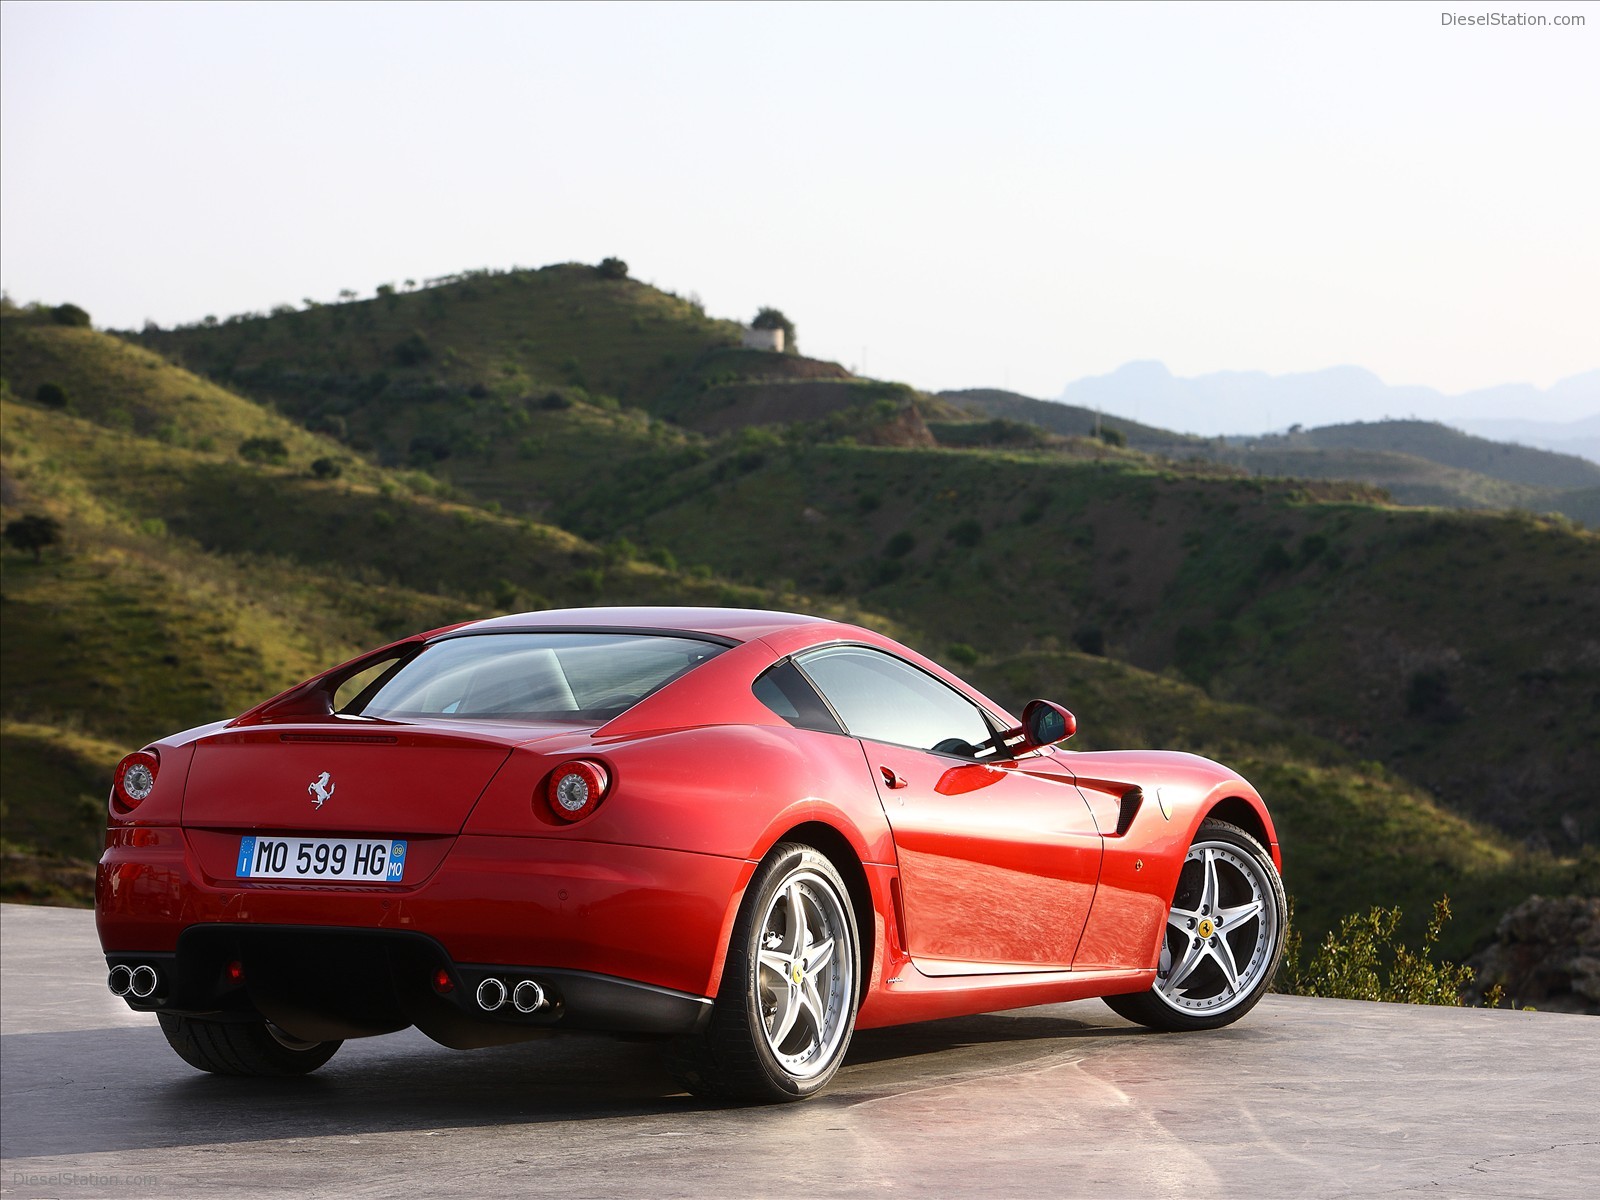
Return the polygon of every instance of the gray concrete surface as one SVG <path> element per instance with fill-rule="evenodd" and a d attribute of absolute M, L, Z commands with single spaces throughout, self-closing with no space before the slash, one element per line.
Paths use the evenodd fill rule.
<path fill-rule="evenodd" d="M 762 1109 L 710 1108 L 674 1091 L 649 1046 L 578 1037 L 473 1053 L 444 1050 L 413 1032 L 348 1044 L 319 1074 L 291 1082 L 222 1080 L 193 1072 L 169 1051 L 152 1018 L 133 1015 L 107 993 L 89 912 L 0 907 L 0 1196 L 184 1196 L 833 1196 L 1366 1197 L 1395 1195 L 1565 1197 L 1600 1195 L 1600 1021 L 1586 1016 L 1434 1009 L 1271 996 L 1241 1024 L 1210 1035 L 1146 1034 L 1092 1001 L 859 1034 L 831 1093 L 810 1103 Z"/>

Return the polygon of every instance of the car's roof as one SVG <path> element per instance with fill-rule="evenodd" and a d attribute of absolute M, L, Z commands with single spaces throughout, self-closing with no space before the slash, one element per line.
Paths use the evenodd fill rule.
<path fill-rule="evenodd" d="M 801 614 L 762 610 L 706 607 L 633 607 L 629 606 L 558 609 L 507 615 L 470 623 L 453 629 L 454 634 L 536 628 L 677 631 L 704 634 L 741 642 L 755 639 L 797 626 L 829 623 L 825 619 Z"/>

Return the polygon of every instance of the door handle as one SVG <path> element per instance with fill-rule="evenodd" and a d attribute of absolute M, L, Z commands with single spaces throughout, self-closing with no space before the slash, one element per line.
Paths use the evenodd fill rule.
<path fill-rule="evenodd" d="M 887 786 L 894 791 L 908 786 L 908 780 L 896 774 L 894 770 L 886 766 L 880 766 L 880 771 Z"/>

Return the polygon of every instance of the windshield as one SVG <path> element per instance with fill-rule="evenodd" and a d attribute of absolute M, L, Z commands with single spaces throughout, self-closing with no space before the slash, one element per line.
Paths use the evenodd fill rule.
<path fill-rule="evenodd" d="M 465 719 L 592 722 L 609 720 L 696 666 L 722 652 L 723 647 L 703 640 L 648 634 L 554 633 L 493 633 L 447 639 L 432 644 L 352 702 L 346 713 L 393 719 L 444 717 Z"/>

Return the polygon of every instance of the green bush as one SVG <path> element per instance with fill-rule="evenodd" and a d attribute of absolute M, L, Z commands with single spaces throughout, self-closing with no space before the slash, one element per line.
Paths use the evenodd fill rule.
<path fill-rule="evenodd" d="M 1126 435 L 1119 429 L 1109 426 L 1102 426 L 1099 431 L 1099 439 L 1107 445 L 1117 447 L 1125 447 L 1127 443 Z"/>
<path fill-rule="evenodd" d="M 597 271 L 601 278 L 609 280 L 621 280 L 627 278 L 629 269 L 626 262 L 616 257 L 607 257 L 598 264 Z"/>
<path fill-rule="evenodd" d="M 413 367 L 422 364 L 433 356 L 432 348 L 424 336 L 419 332 L 412 332 L 394 347 L 393 356 L 396 363 L 403 367 Z"/>
<path fill-rule="evenodd" d="M 312 474 L 315 478 L 323 480 L 338 479 L 342 474 L 342 466 L 338 460 L 331 457 L 320 457 L 310 464 Z"/>
<path fill-rule="evenodd" d="M 979 653 L 974 647 L 965 643 L 953 643 L 947 647 L 947 658 L 961 666 L 971 666 L 979 660 Z"/>
<path fill-rule="evenodd" d="M 239 457 L 251 462 L 283 465 L 288 461 L 289 455 L 288 447 L 281 439 L 274 437 L 257 436 L 245 440 L 238 448 Z"/>
<path fill-rule="evenodd" d="M 891 558 L 901 558 L 908 554 L 915 546 L 916 540 L 912 533 L 903 530 L 893 535 L 888 541 L 884 551 L 885 555 Z"/>
<path fill-rule="evenodd" d="M 39 385 L 35 393 L 35 401 L 45 407 L 56 409 L 64 409 L 68 404 L 69 398 L 64 388 L 54 382 L 44 382 Z"/>
<path fill-rule="evenodd" d="M 87 311 L 76 305 L 69 303 L 64 303 L 55 307 L 51 311 L 51 318 L 54 323 L 59 325 L 81 327 L 87 327 L 91 324 L 90 316 Z"/>
<path fill-rule="evenodd" d="M 1448 895 L 1437 900 L 1419 949 L 1415 952 L 1395 939 L 1402 913 L 1399 908 L 1374 907 L 1367 913 L 1347 916 L 1336 931 L 1328 934 L 1308 966 L 1300 967 L 1301 944 L 1297 933 L 1290 934 L 1277 989 L 1292 994 L 1330 998 L 1454 1006 L 1463 1005 L 1462 995 L 1475 980 L 1472 968 L 1442 960 L 1436 963 L 1430 958 L 1445 923 L 1451 918 Z M 1499 997 L 1491 993 L 1491 1007 Z"/>

